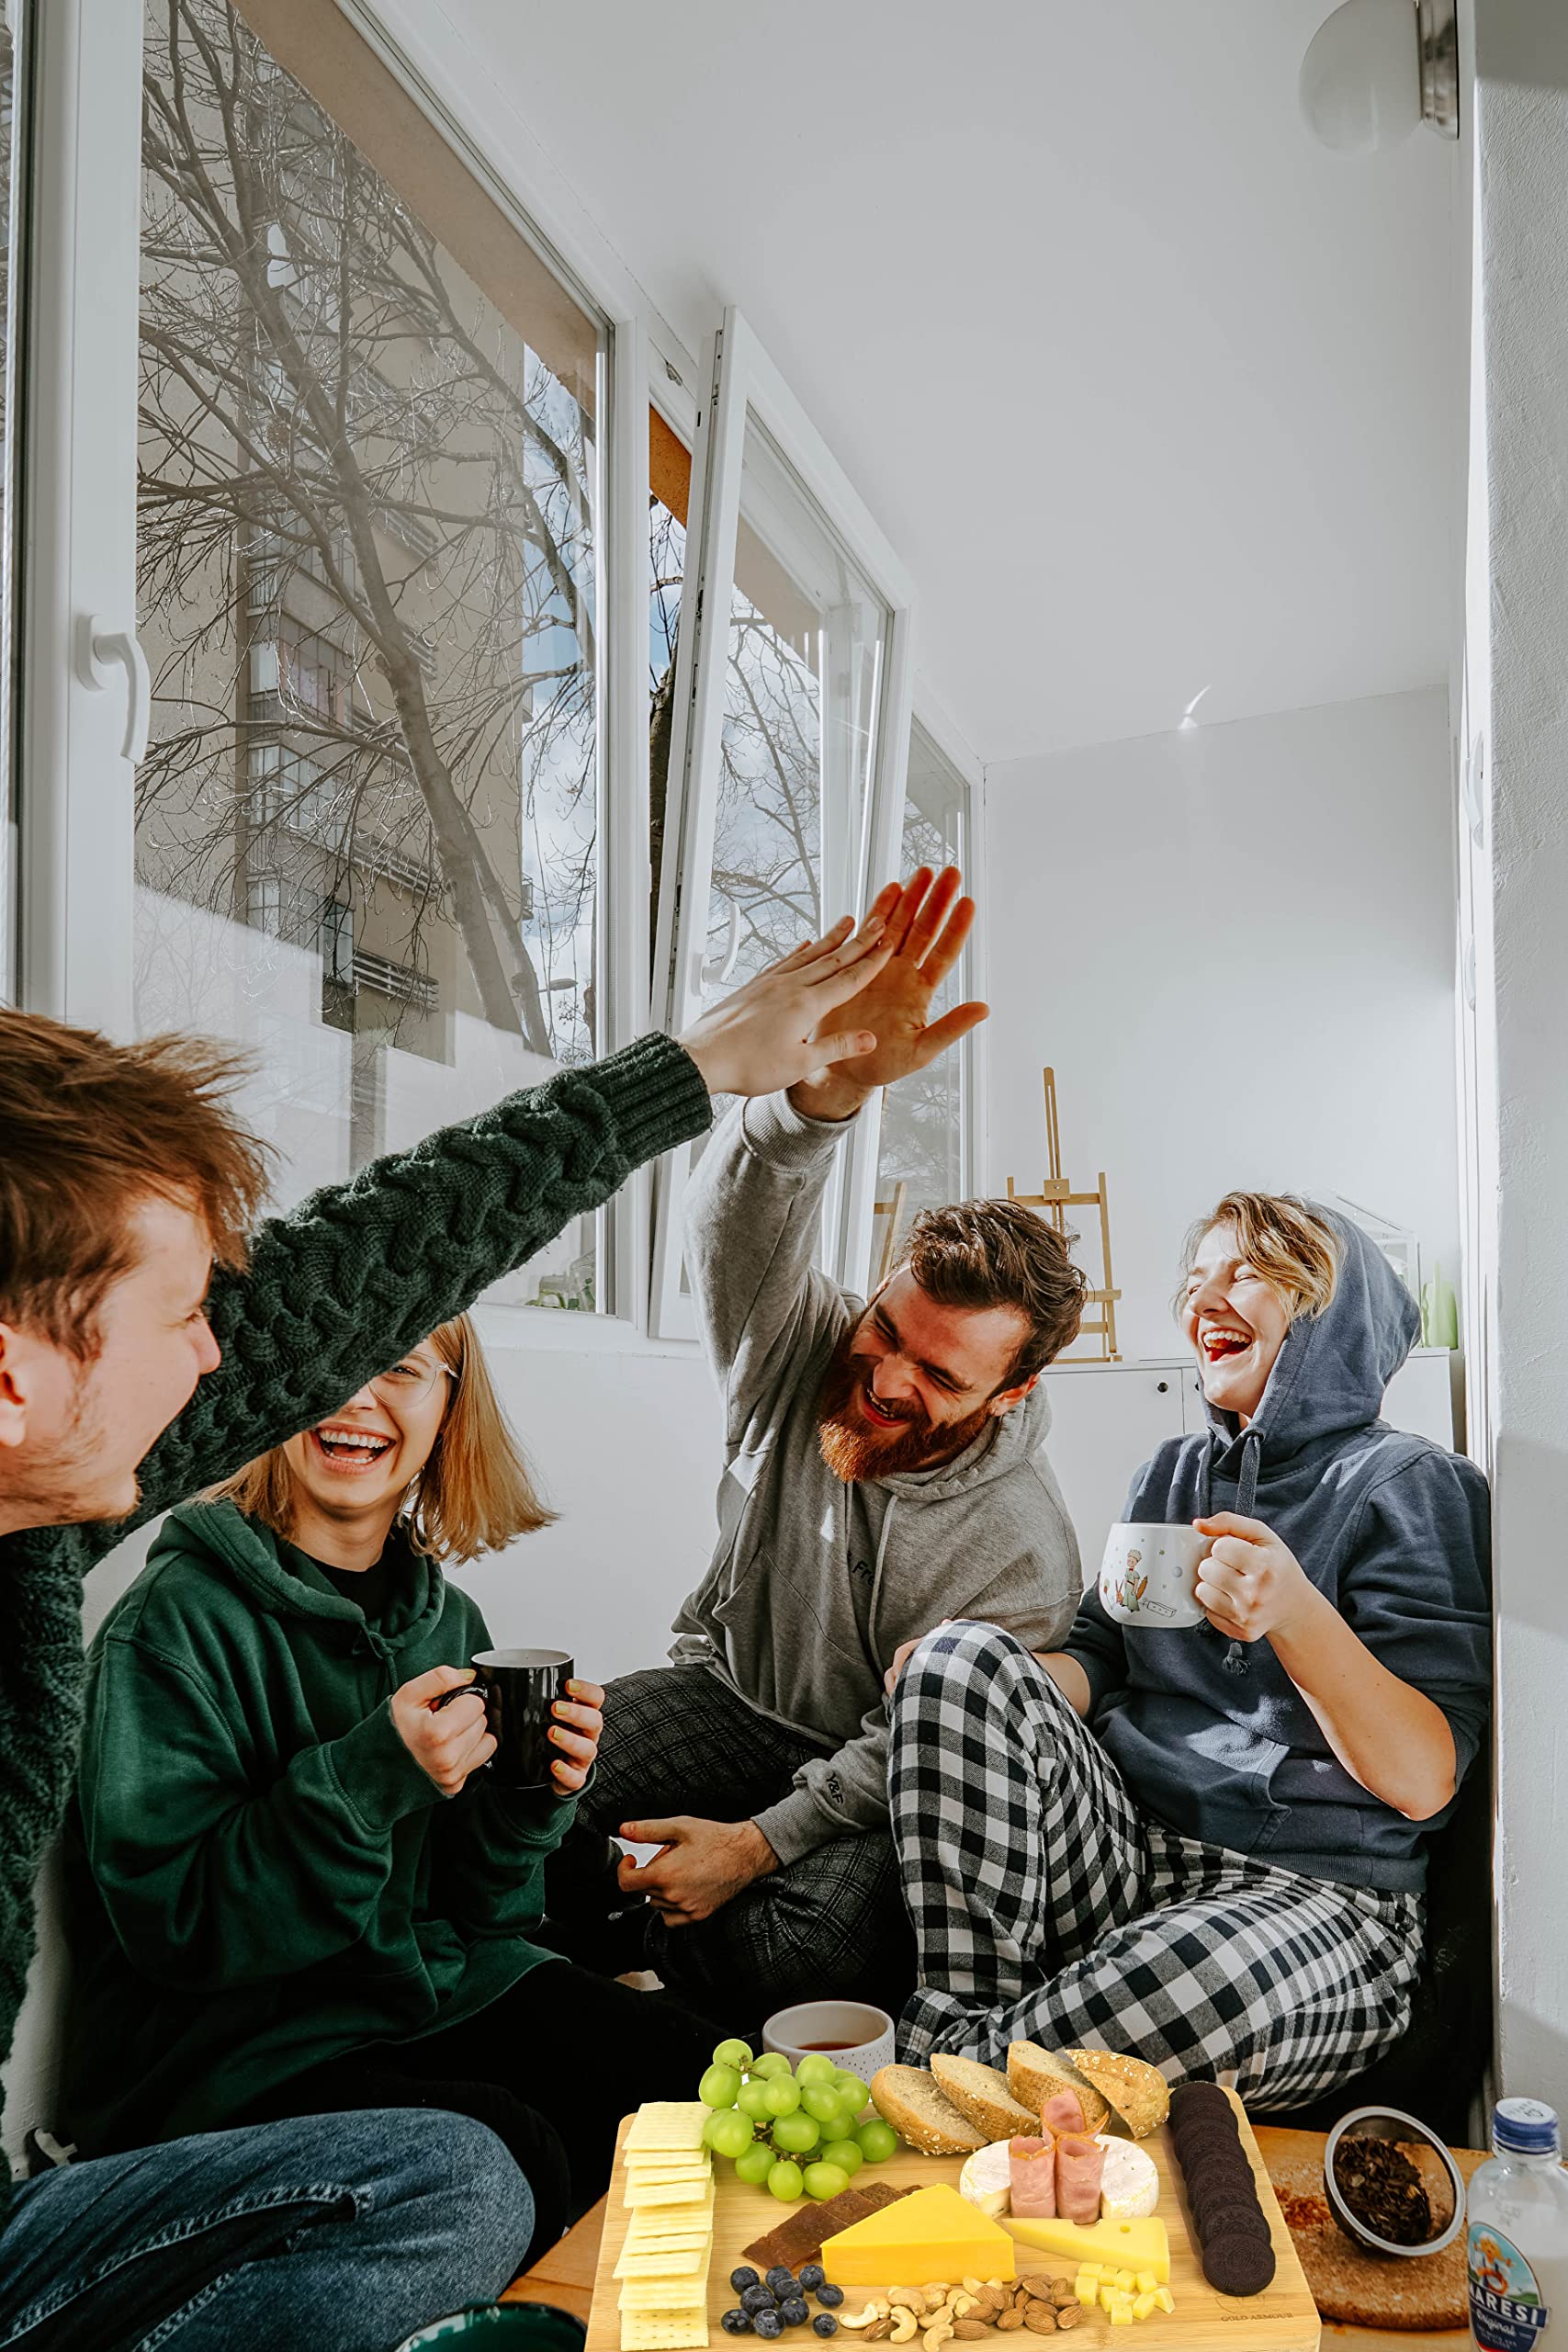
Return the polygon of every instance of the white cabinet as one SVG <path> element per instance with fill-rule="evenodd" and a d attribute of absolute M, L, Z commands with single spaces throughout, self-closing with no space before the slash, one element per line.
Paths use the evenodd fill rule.
<path fill-rule="evenodd" d="M 1047 1451 L 1078 1535 L 1086 1582 L 1097 1573 L 1108 1529 L 1121 1515 L 1134 1475 L 1163 1442 L 1203 1426 L 1201 1393 L 1194 1367 L 1189 1359 L 1104 1365 L 1071 1365 L 1048 1370 L 1042 1377 L 1053 1409 Z M 1453 1388 L 1455 1359 L 1442 1350 L 1417 1350 L 1390 1385 L 1383 1415 L 1392 1424 L 1451 1447 L 1456 1442 Z"/>

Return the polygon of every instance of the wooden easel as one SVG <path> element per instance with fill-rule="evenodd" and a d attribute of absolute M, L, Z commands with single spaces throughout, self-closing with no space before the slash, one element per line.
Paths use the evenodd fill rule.
<path fill-rule="evenodd" d="M 1088 1291 L 1087 1302 L 1090 1309 L 1099 1308 L 1098 1316 L 1087 1315 L 1080 1326 L 1078 1340 L 1098 1340 L 1100 1345 L 1087 1356 L 1066 1355 L 1056 1361 L 1120 1362 L 1115 1326 L 1115 1306 L 1122 1295 L 1113 1283 L 1106 1175 L 1102 1170 L 1093 1191 L 1074 1191 L 1063 1172 L 1055 1073 L 1049 1066 L 1043 1070 L 1048 1173 L 1038 1193 L 1019 1193 L 1011 1177 L 1007 1180 L 1008 1199 L 1040 1212 L 1058 1235 L 1066 1238 L 1066 1210 L 1082 1204 L 1098 1206 L 1103 1265 L 1103 1283 Z"/>

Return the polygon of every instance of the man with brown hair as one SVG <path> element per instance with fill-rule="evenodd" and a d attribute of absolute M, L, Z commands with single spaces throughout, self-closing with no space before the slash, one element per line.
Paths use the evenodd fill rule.
<path fill-rule="evenodd" d="M 237 1069 L 213 1049 L 169 1039 L 129 1046 L 0 1008 L 0 2064 L 10 2050 L 35 1943 L 33 1884 L 69 1798 L 83 1705 L 82 1578 L 132 1526 L 321 1419 L 486 1286 L 614 1193 L 637 1164 L 708 1127 L 710 1091 L 765 1091 L 875 1044 L 859 1022 L 840 1030 L 835 1013 L 887 954 L 875 920 L 803 948 L 702 1019 L 682 1045 L 650 1035 L 591 1069 L 570 1071 L 374 1166 L 244 1238 L 265 1187 L 264 1156 L 226 1102 Z M 450 2309 L 491 2298 L 522 2262 L 536 2219 L 527 2183 L 497 2138 L 471 2119 L 424 2110 L 310 2119 L 207 2134 L 46 2173 L 0 2195 L 0 2346 L 26 2352 L 122 2352 L 154 2341 L 177 2352 L 381 2352 Z"/>
<path fill-rule="evenodd" d="M 1077 1543 L 1043 1447 L 1050 1417 L 1038 1373 L 1077 1332 L 1085 1285 L 1056 1233 L 1014 1203 L 978 1200 L 921 1215 L 899 1266 L 867 1305 L 813 1268 L 823 1196 L 840 1135 L 873 1091 L 922 1068 L 986 1016 L 969 1003 L 928 1024 L 932 996 L 957 962 L 975 912 L 952 868 L 878 899 L 896 952 L 853 1005 L 880 1040 L 874 1054 L 730 1113 L 704 1154 L 690 1193 L 687 1261 L 705 1347 L 724 1388 L 726 1468 L 718 1494 L 719 1541 L 706 1579 L 680 1611 L 669 1666 L 623 1677 L 609 1687 L 597 1775 L 547 1885 L 556 1936 L 580 1960 L 615 1969 L 647 1964 L 695 2006 L 760 2022 L 773 2007 L 812 1994 L 854 1993 L 897 2011 L 914 1982 L 914 1950 L 888 1827 L 884 1674 L 899 1645 L 944 1618 L 978 1618 L 1005 1627 L 1031 1647 L 1048 1647 L 1066 1634 L 1081 1589 Z M 618 1861 L 611 1837 L 660 1846 L 644 1868 Z"/>

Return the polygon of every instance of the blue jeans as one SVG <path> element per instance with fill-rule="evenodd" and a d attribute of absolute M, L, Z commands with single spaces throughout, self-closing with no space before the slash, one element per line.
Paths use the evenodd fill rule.
<path fill-rule="evenodd" d="M 0 2352 L 389 2352 L 413 2330 L 463 2305 L 491 2301 L 513 2274 L 533 2231 L 532 2197 L 524 2177 L 493 2132 L 468 2119 L 429 2109 L 305 2118 L 182 2139 L 155 2148 L 71 2165 L 18 2186 L 0 2243 Z"/>

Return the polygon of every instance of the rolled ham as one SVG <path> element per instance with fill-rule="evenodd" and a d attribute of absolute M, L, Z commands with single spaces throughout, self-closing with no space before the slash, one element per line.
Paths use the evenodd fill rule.
<path fill-rule="evenodd" d="M 1020 2218 L 1048 2219 L 1056 2217 L 1056 2145 L 1050 2138 L 1015 2137 L 1010 2143 L 1010 2196 L 1011 2213 Z"/>
<path fill-rule="evenodd" d="M 1055 2147 L 1055 2211 L 1064 2219 L 1077 2223 L 1092 2223 L 1099 2219 L 1105 2152 L 1092 2137 L 1067 2134 L 1058 2138 Z M 1015 2190 L 1014 2210 L 1018 2211 Z"/>
<path fill-rule="evenodd" d="M 1044 2102 L 1042 2110 L 1042 2132 L 1055 2139 L 1066 2134 L 1082 2135 L 1088 2132 L 1088 2122 L 1077 2094 L 1069 2088 L 1055 2094 Z"/>

